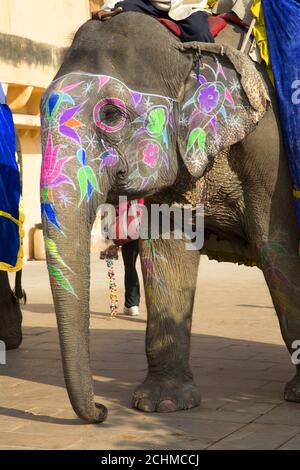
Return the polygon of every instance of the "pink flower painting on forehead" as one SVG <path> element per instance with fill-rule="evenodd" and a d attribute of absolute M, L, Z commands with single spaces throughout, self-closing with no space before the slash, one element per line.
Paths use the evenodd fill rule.
<path fill-rule="evenodd" d="M 58 156 L 62 146 L 59 144 L 55 146 L 53 144 L 53 137 L 51 132 L 49 132 L 47 143 L 44 154 L 41 176 L 41 189 L 48 188 L 53 188 L 58 186 L 64 183 L 72 185 L 75 189 L 75 186 L 70 177 L 62 173 L 63 168 L 65 164 L 73 158 L 75 158 L 71 156 L 65 157 L 59 159 Z"/>

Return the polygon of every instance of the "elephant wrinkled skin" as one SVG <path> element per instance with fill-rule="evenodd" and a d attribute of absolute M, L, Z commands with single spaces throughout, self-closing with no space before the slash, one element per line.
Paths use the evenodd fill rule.
<path fill-rule="evenodd" d="M 106 417 L 106 408 L 95 404 L 89 352 L 89 290 L 90 274 L 89 257 L 91 228 L 98 206 L 106 202 L 115 203 L 119 195 L 125 195 L 132 199 L 145 196 L 147 205 L 153 202 L 205 204 L 205 250 L 209 256 L 257 265 L 262 269 L 274 303 L 283 337 L 289 350 L 293 353 L 293 341 L 300 337 L 300 276 L 298 250 L 298 232 L 293 206 L 290 176 L 279 130 L 277 104 L 264 72 L 260 70 L 253 93 L 259 89 L 263 75 L 273 104 L 257 118 L 253 107 L 241 85 L 243 81 L 226 56 L 203 52 L 203 65 L 197 74 L 194 70 L 194 60 L 197 48 L 182 50 L 181 43 L 154 19 L 140 13 L 123 13 L 104 23 L 91 20 L 79 29 L 55 79 L 45 94 L 41 105 L 43 153 L 41 188 L 42 211 L 49 272 L 58 324 L 66 385 L 73 408 L 80 417 L 88 422 L 102 422 Z M 148 314 L 146 346 L 149 369 L 145 382 L 134 392 L 133 406 L 144 411 L 172 411 L 191 408 L 200 404 L 200 393 L 193 381 L 189 360 L 191 321 L 200 252 L 185 250 L 185 240 L 174 240 L 141 240 L 140 249 Z M 228 27 L 218 38 L 219 42 L 236 47 L 240 39 L 238 28 Z M 288 400 L 300 402 L 300 372 L 287 387 L 285 395 Z"/>

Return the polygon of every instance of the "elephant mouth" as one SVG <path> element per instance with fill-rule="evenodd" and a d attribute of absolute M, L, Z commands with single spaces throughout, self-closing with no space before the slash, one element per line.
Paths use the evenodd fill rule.
<path fill-rule="evenodd" d="M 118 188 L 118 195 L 116 195 L 116 191 L 110 191 L 108 194 L 106 203 L 114 205 L 119 205 L 119 199 L 120 195 L 125 196 L 130 200 L 140 199 L 141 198 L 145 197 L 145 192 L 132 192 L 125 189 L 127 188 L 120 188 L 122 187 Z M 147 197 L 150 196 L 156 192 L 158 191 L 154 189 L 150 191 L 147 191 Z"/>

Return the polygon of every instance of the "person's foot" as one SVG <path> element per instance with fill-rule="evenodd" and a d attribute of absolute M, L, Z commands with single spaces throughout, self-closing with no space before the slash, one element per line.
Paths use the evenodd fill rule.
<path fill-rule="evenodd" d="M 124 310 L 124 315 L 131 316 L 137 316 L 141 313 L 139 313 L 139 308 L 138 306 L 126 307 L 125 305 Z"/>

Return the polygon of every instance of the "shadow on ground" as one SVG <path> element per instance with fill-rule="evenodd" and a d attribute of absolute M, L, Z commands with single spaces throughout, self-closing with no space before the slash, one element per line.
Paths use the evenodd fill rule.
<path fill-rule="evenodd" d="M 145 305 L 140 318 L 120 316 L 112 321 L 104 311 L 109 309 L 105 286 L 101 291 L 100 285 L 106 286 L 106 274 L 97 261 L 95 273 L 97 281 L 93 291 L 91 322 L 91 362 L 94 378 L 96 401 L 105 404 L 109 410 L 108 420 L 101 425 L 85 425 L 73 413 L 65 388 L 58 339 L 49 287 L 40 290 L 48 278 L 45 266 L 31 264 L 28 281 L 32 289 L 28 304 L 24 308 L 24 340 L 20 350 L 7 352 L 7 366 L 0 366 L 0 448 L 99 449 L 202 449 L 210 448 L 251 449 L 300 448 L 300 405 L 283 403 L 283 388 L 295 372 L 285 347 L 280 345 L 277 320 L 267 291 L 260 273 L 223 264 L 221 268 L 204 260 L 200 274 L 202 290 L 196 303 L 193 324 L 195 332 L 192 336 L 191 361 L 195 381 L 202 392 L 202 406 L 192 410 L 166 414 L 145 414 L 131 409 L 131 398 L 134 390 L 145 378 L 147 370 L 145 351 Z M 232 289 L 233 273 L 237 282 Z M 123 276 L 120 263 L 118 273 Z M 243 288 L 247 281 L 247 293 Z M 246 340 L 234 338 L 251 338 Z"/>
<path fill-rule="evenodd" d="M 285 382 L 291 378 L 293 372 L 285 347 L 277 345 L 197 334 L 192 335 L 192 344 L 191 361 L 195 379 L 202 392 L 204 408 L 221 408 L 224 404 L 236 401 L 281 402 Z M 134 322 L 144 322 L 144 320 L 121 317 L 111 323 L 111 327 L 91 331 L 91 360 L 95 383 L 95 393 L 104 401 L 130 409 L 131 395 L 136 385 L 142 381 L 146 374 L 147 369 L 144 348 L 144 331 L 119 329 L 116 324 L 121 321 Z M 35 383 L 64 388 L 64 383 L 56 328 L 24 328 L 24 340 L 21 349 L 7 352 L 7 365 L 1 367 L 2 375 Z M 0 414 L 17 417 L 20 415 L 28 420 L 64 424 L 81 423 L 76 419 L 64 419 L 47 416 L 24 415 L 25 410 L 1 407 Z M 108 314 L 94 314 L 100 317 L 108 319 Z M 195 411 L 187 411 L 192 416 Z M 29 396 L 34 403 L 34 396 Z M 23 401 L 26 407 L 26 396 Z M 50 393 L 45 388 L 45 394 Z M 28 310 L 33 308 L 27 305 Z"/>
<path fill-rule="evenodd" d="M 22 310 L 33 313 L 44 314 L 54 314 L 53 304 L 33 304 L 31 305 L 29 304 L 22 307 Z M 132 317 L 119 313 L 118 315 L 118 319 L 123 320 L 127 322 L 140 323 L 146 323 L 146 321 L 147 320 L 136 317 Z M 91 317 L 107 319 L 111 318 L 110 317 L 109 313 L 104 313 L 91 311 L 90 313 Z"/>

